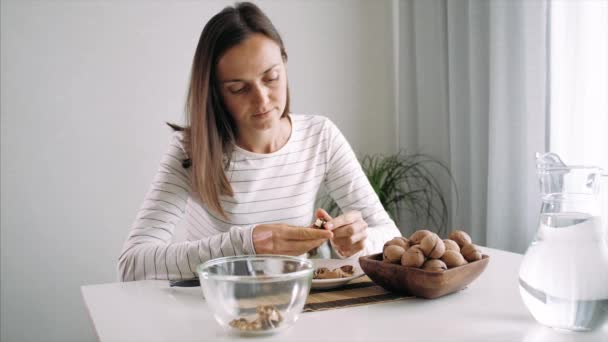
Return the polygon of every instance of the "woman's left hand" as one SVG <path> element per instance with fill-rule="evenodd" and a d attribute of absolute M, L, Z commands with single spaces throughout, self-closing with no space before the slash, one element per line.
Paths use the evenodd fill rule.
<path fill-rule="evenodd" d="M 334 236 L 330 241 L 334 248 L 344 257 L 349 257 L 362 250 L 363 250 L 367 236 L 367 229 L 368 225 L 362 218 L 361 212 L 357 211 L 350 211 L 333 219 L 324 209 L 320 208 L 316 212 L 316 217 L 326 221 L 325 228 L 333 232 Z"/>

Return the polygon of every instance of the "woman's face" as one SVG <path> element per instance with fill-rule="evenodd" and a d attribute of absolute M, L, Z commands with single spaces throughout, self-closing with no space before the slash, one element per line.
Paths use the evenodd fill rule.
<path fill-rule="evenodd" d="M 287 92 L 286 71 L 279 45 L 272 40 L 261 34 L 253 34 L 243 42 L 227 50 L 220 59 L 217 68 L 219 87 L 224 103 L 236 123 L 239 133 L 246 131 L 252 133 L 256 131 L 268 129 L 278 124 L 286 105 Z"/>

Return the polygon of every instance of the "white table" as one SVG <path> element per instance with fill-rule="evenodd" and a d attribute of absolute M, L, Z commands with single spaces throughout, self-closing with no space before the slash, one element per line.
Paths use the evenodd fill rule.
<path fill-rule="evenodd" d="M 454 294 L 431 300 L 413 299 L 301 314 L 294 326 L 284 332 L 259 338 L 241 338 L 247 341 L 445 341 L 526 341 L 577 341 L 608 341 L 608 323 L 590 333 L 562 333 L 539 325 L 528 312 L 520 297 L 517 282 L 518 269 L 523 255 L 487 248 L 483 251 L 491 257 L 486 271 L 467 288 Z M 99 340 L 104 342 L 115 341 L 219 341 L 234 340 L 236 336 L 225 333 L 214 319 L 199 287 L 189 288 L 170 288 L 167 281 L 138 281 L 134 282 L 82 286 L 82 294 Z"/>

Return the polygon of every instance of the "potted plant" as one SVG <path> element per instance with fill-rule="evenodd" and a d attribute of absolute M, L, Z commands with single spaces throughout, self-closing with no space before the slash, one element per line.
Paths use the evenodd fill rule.
<path fill-rule="evenodd" d="M 409 227 L 413 230 L 419 229 L 428 229 L 442 236 L 446 234 L 448 229 L 448 206 L 445 195 L 433 171 L 445 174 L 456 189 L 456 184 L 448 167 L 431 156 L 421 153 L 409 154 L 402 150 L 397 153 L 385 156 L 380 154 L 366 155 L 359 160 L 363 170 L 385 209 L 395 222 L 401 223 L 405 215 L 409 224 L 417 227 Z M 321 198 L 321 206 L 327 210 L 330 215 L 335 216 L 340 214 L 340 209 L 330 196 L 326 195 Z M 456 201 L 458 201 L 458 196 L 456 190 Z"/>

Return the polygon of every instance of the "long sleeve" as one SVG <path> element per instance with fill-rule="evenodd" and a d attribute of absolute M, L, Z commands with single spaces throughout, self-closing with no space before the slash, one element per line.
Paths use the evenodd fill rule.
<path fill-rule="evenodd" d="M 182 166 L 182 161 L 187 157 L 182 144 L 182 133 L 175 133 L 172 137 L 169 148 L 162 159 L 157 173 L 132 226 L 118 261 L 118 277 L 122 281 L 149 279 L 184 279 L 196 277 L 196 265 L 213 258 L 232 255 L 255 254 L 251 240 L 252 226 L 231 226 L 226 230 L 219 227 L 205 227 L 210 230 L 207 236 L 197 240 L 172 243 L 175 226 L 184 217 L 192 187 L 189 173 Z"/>
<path fill-rule="evenodd" d="M 328 136 L 327 171 L 324 179 L 326 188 L 330 196 L 336 201 L 342 212 L 359 211 L 368 225 L 368 235 L 364 249 L 352 257 L 377 253 L 381 252 L 385 242 L 401 234 L 383 207 L 376 193 L 369 182 L 348 142 L 336 126 L 328 119 Z"/>

